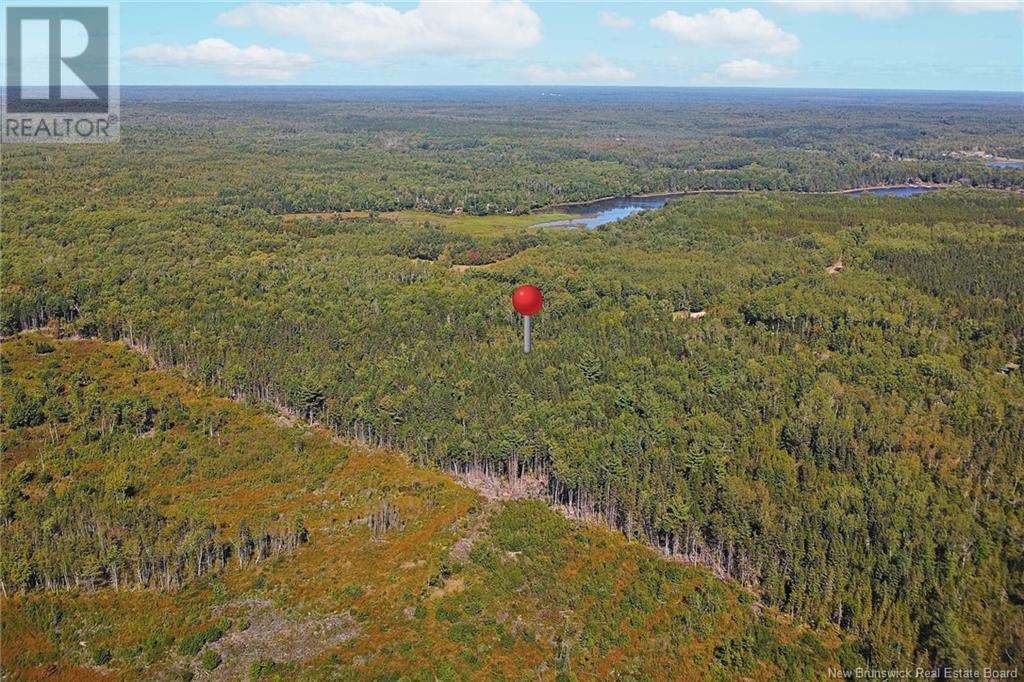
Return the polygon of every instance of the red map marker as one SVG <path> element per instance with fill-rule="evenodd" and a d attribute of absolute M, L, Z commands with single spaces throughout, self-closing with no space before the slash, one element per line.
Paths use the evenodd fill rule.
<path fill-rule="evenodd" d="M 524 353 L 529 353 L 531 349 L 531 328 L 532 316 L 541 310 L 543 303 L 543 295 L 537 287 L 530 285 L 523 285 L 515 289 L 512 296 L 512 303 L 517 312 L 523 316 L 524 322 Z"/>

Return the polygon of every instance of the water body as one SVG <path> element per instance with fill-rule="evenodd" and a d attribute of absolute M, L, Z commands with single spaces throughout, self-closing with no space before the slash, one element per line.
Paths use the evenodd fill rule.
<path fill-rule="evenodd" d="M 1024 161 L 1018 161 L 991 161 L 984 164 L 989 167 L 1007 169 L 1005 168 L 1020 169 L 1024 168 Z"/>
<path fill-rule="evenodd" d="M 602 225 L 622 219 L 638 211 L 661 208 L 673 199 L 677 199 L 684 195 L 674 194 L 665 194 L 639 197 L 619 197 L 581 204 L 562 205 L 550 207 L 549 211 L 580 216 L 575 218 L 537 224 L 535 227 L 581 227 L 587 229 L 594 229 Z"/>
<path fill-rule="evenodd" d="M 583 203 L 552 206 L 545 210 L 579 216 L 570 219 L 546 222 L 534 225 L 534 227 L 565 227 L 591 229 L 619 220 L 639 211 L 661 208 L 671 201 L 683 198 L 687 193 L 661 194 L 638 197 L 618 197 Z M 850 196 L 859 196 L 863 194 L 904 197 L 936 191 L 936 187 L 910 186 L 893 186 L 860 190 L 846 193 Z"/>
<path fill-rule="evenodd" d="M 904 197 L 933 192 L 938 188 L 931 187 L 911 186 L 895 186 L 893 187 L 885 187 L 865 189 L 846 193 L 851 196 L 860 196 L 864 194 L 871 194 L 881 196 L 889 196 Z"/>

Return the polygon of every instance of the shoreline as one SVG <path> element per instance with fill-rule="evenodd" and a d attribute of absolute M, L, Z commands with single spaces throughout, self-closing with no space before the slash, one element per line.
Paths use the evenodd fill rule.
<path fill-rule="evenodd" d="M 945 189 L 960 186 L 947 183 L 903 183 L 905 184 L 887 185 L 878 185 L 868 186 L 825 192 L 810 192 L 804 194 L 846 194 L 891 189 L 895 190 L 900 189 L 916 189 L 933 190 Z"/>
<path fill-rule="evenodd" d="M 638 194 L 618 195 L 611 195 L 599 198 L 582 201 L 570 202 L 563 202 L 556 204 L 550 204 L 532 209 L 527 214 L 547 213 L 554 209 L 565 207 L 585 206 L 606 201 L 633 199 L 668 198 L 680 196 L 703 194 L 730 194 L 753 193 L 761 191 L 776 191 L 778 190 L 722 189 L 708 189 L 704 190 L 683 190 L 668 192 L 651 192 Z"/>
<path fill-rule="evenodd" d="M 889 189 L 913 189 L 917 188 L 930 190 L 957 189 L 983 190 L 1016 193 L 1024 193 L 1024 187 L 973 187 L 961 185 L 957 183 L 902 183 L 864 186 L 836 190 L 818 191 L 765 189 L 761 190 L 743 189 L 717 189 L 683 190 L 668 192 L 654 192 L 624 195 L 611 195 L 589 200 L 551 204 L 531 209 L 524 214 L 502 214 L 496 213 L 483 215 L 539 215 L 553 213 L 565 213 L 557 209 L 594 205 L 608 201 L 620 200 L 662 198 L 671 199 L 677 197 L 711 194 L 717 195 L 764 194 L 823 195 L 843 195 Z M 369 211 L 352 210 L 336 211 L 289 213 L 278 214 L 286 221 L 313 218 L 339 218 L 344 219 L 367 218 Z M 397 221 L 402 210 L 375 212 L 378 218 Z M 442 216 L 453 216 L 448 212 L 435 214 Z M 426 209 L 411 209 L 421 210 L 427 213 L 436 213 Z"/>
<path fill-rule="evenodd" d="M 736 189 L 723 189 L 689 190 L 611 196 L 585 201 L 559 203 L 531 209 L 530 214 L 547 212 L 560 207 L 585 206 L 611 200 L 643 199 L 664 197 L 669 198 L 680 196 L 707 194 L 732 195 L 745 194 L 767 194 L 771 193 L 805 195 L 835 195 L 886 189 L 902 189 L 919 188 L 936 190 L 956 188 L 1008 192 L 1024 192 L 1024 188 L 974 187 L 965 186 L 955 183 L 899 183 L 856 187 L 836 190 L 818 191 L 764 189 L 766 190 Z"/>
<path fill-rule="evenodd" d="M 905 183 L 893 185 L 877 185 L 825 191 L 779 190 L 723 189 L 685 190 L 669 192 L 656 192 L 650 193 L 608 196 L 590 200 L 546 205 L 535 209 L 531 209 L 530 214 L 546 213 L 559 208 L 585 206 L 596 204 L 606 201 L 636 199 L 665 198 L 670 199 L 675 197 L 708 194 L 725 195 L 775 193 L 806 195 L 834 195 L 885 189 L 921 188 L 939 189 L 958 186 L 946 183 L 925 183 L 915 184 Z M 995 188 L 970 188 L 974 189 L 997 189 Z"/>
<path fill-rule="evenodd" d="M 673 198 L 685 196 L 705 194 L 727 195 L 782 194 L 805 196 L 847 196 L 876 193 L 885 190 L 921 190 L 912 194 L 929 193 L 944 189 L 961 189 L 1018 193 L 1024 193 L 1024 188 L 969 187 L 956 183 L 902 183 L 898 184 L 883 184 L 825 191 L 779 190 L 752 190 L 748 189 L 730 190 L 719 189 L 701 190 L 688 190 L 673 192 L 651 193 L 610 197 L 583 202 L 578 202 L 550 205 L 529 211 L 532 216 L 552 211 L 564 212 L 571 207 L 578 207 L 596 206 L 603 202 L 617 200 L 661 198 L 665 199 L 664 205 L 649 209 L 654 211 L 668 204 Z M 593 215 L 579 212 L 574 218 L 535 224 L 531 226 L 535 228 L 582 227 L 587 219 Z"/>

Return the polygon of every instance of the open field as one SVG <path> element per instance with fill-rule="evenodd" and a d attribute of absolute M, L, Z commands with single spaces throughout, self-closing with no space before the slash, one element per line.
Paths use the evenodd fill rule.
<path fill-rule="evenodd" d="M 408 210 L 404 211 L 392 211 L 376 214 L 377 218 L 408 224 L 436 223 L 451 232 L 481 239 L 487 239 L 526 232 L 535 232 L 532 227 L 540 223 L 570 219 L 572 215 L 560 213 L 544 213 L 513 215 L 500 214 L 482 215 L 435 213 L 424 211 Z M 304 220 L 356 219 L 370 217 L 371 213 L 367 211 L 344 211 L 338 212 L 303 213 L 288 213 L 281 216 L 285 222 Z"/>

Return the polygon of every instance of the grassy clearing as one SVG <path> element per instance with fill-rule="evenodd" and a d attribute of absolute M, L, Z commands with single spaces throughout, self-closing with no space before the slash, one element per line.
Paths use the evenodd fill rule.
<path fill-rule="evenodd" d="M 498 214 L 492 215 L 446 214 L 408 210 L 404 211 L 377 213 L 377 217 L 407 224 L 417 224 L 428 222 L 438 224 L 448 231 L 482 239 L 493 238 L 525 232 L 534 231 L 533 226 L 541 223 L 569 219 L 574 216 L 558 213 L 547 213 L 512 215 Z M 345 211 L 341 212 L 300 213 L 284 214 L 283 218 L 287 223 L 307 219 L 319 220 L 368 218 L 371 214 L 366 211 Z"/>

